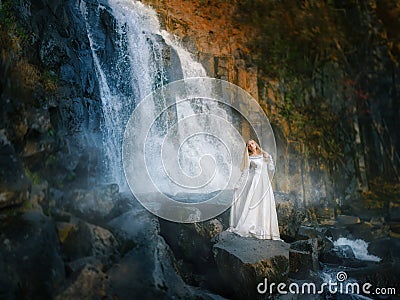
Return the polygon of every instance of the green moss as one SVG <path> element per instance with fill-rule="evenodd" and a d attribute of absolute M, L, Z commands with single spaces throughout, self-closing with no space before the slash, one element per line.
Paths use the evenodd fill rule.
<path fill-rule="evenodd" d="M 37 172 L 32 172 L 28 169 L 26 167 L 25 172 L 25 173 L 32 183 L 33 184 L 39 184 L 43 181 L 42 180 L 40 176 Z"/>
<path fill-rule="evenodd" d="M 21 215 L 26 212 L 31 210 L 35 208 L 35 206 L 32 202 L 28 201 L 24 201 L 22 204 L 7 208 L 2 211 L 2 212 L 6 214 L 6 216 L 14 218 Z"/>
<path fill-rule="evenodd" d="M 6 0 L 0 8 L 0 50 L 3 54 L 2 59 L 4 65 L 10 66 L 5 75 L 11 79 L 14 83 L 18 83 L 13 86 L 21 93 L 39 88 L 43 88 L 47 94 L 53 96 L 57 95 L 59 86 L 59 77 L 55 71 L 43 69 L 38 62 L 36 64 L 27 58 L 33 56 L 27 52 L 32 51 L 32 39 L 29 38 L 34 34 L 29 31 L 20 24 L 18 15 L 17 2 Z"/>
<path fill-rule="evenodd" d="M 25 212 L 33 209 L 34 208 L 35 208 L 34 204 L 29 201 L 25 201 L 22 205 L 20 209 L 21 212 Z"/>
<path fill-rule="evenodd" d="M 69 181 L 70 181 L 74 180 L 76 176 L 75 175 L 73 172 L 68 172 L 66 176 L 66 180 Z"/>
<path fill-rule="evenodd" d="M 47 135 L 50 137 L 55 137 L 57 133 L 56 132 L 53 128 L 49 128 L 47 132 Z"/>
<path fill-rule="evenodd" d="M 47 91 L 54 91 L 58 89 L 60 79 L 58 75 L 52 71 L 46 70 L 41 74 L 41 81 L 42 81 L 44 86 Z"/>
<path fill-rule="evenodd" d="M 288 125 L 287 139 L 301 141 L 306 147 L 305 151 L 308 156 L 316 156 L 331 160 L 337 160 L 344 156 L 341 137 L 337 129 L 338 124 L 342 116 L 333 112 L 329 106 L 313 103 L 309 104 L 305 103 L 301 100 L 304 96 L 300 89 L 292 88 L 292 84 L 288 83 L 287 86 L 288 90 L 281 102 L 277 103 L 279 115 L 275 117 L 275 122 L 284 123 Z M 323 103 L 324 99 L 318 102 Z"/>
<path fill-rule="evenodd" d="M 11 34 L 17 36 L 20 40 L 24 42 L 28 40 L 28 35 L 25 30 L 18 22 L 16 16 L 16 7 L 14 1 L 8 0 L 7 0 L 2 3 L 0 10 L 0 24 L 5 27 L 6 30 Z"/>

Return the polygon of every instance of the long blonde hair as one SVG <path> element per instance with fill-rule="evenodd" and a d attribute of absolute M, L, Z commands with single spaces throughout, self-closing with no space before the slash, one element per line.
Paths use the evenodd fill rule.
<path fill-rule="evenodd" d="M 254 141 L 254 142 L 256 146 L 256 154 L 263 154 L 265 151 L 261 148 L 257 142 L 252 139 L 251 139 L 246 142 L 246 146 L 244 152 L 244 153 L 240 170 L 242 171 L 249 166 L 250 162 L 249 157 L 251 151 L 249 150 L 248 145 L 250 141 Z"/>

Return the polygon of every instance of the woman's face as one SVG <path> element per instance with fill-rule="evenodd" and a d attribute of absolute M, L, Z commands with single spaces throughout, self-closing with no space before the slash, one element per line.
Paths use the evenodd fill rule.
<path fill-rule="evenodd" d="M 249 142 L 248 140 L 248 149 L 252 152 L 254 152 L 256 149 L 256 144 L 254 140 L 250 140 Z"/>

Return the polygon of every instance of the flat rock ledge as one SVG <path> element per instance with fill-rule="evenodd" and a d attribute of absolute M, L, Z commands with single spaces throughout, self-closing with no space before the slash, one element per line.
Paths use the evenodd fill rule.
<path fill-rule="evenodd" d="M 263 240 L 251 237 L 242 237 L 234 233 L 223 231 L 217 235 L 216 240 L 218 241 L 213 247 L 213 253 L 224 288 L 229 290 L 233 298 L 238 299 L 251 299 L 262 298 L 266 296 L 258 293 L 257 286 L 267 278 L 268 285 L 273 282 L 277 285 L 281 282 L 287 282 L 289 270 L 289 251 L 290 245 L 282 241 L 268 240 Z"/>

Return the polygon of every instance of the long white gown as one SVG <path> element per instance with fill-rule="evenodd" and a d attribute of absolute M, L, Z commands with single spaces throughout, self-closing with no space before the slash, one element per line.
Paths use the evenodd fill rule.
<path fill-rule="evenodd" d="M 247 237 L 252 236 L 261 239 L 267 239 L 280 240 L 277 214 L 275 204 L 275 200 L 271 183 L 269 178 L 268 169 L 273 170 L 274 166 L 271 155 L 267 159 L 260 155 L 249 156 L 249 166 L 242 173 L 239 183 L 239 187 L 234 193 L 234 197 L 230 215 L 230 226 L 227 231 L 233 232 L 241 236 Z"/>

